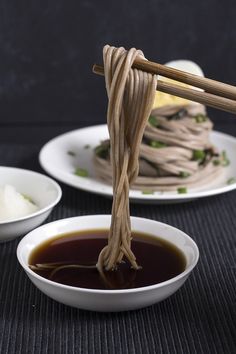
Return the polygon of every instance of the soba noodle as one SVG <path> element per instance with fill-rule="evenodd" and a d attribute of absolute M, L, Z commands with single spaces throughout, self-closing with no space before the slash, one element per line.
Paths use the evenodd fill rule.
<path fill-rule="evenodd" d="M 212 128 L 212 123 L 205 115 L 205 109 L 202 105 L 168 106 L 156 109 L 151 112 L 155 95 L 157 76 L 131 68 L 136 57 L 144 57 L 142 52 L 133 48 L 127 51 L 123 48 L 105 46 L 103 52 L 105 77 L 108 99 L 107 122 L 110 136 L 110 140 L 103 143 L 95 149 L 95 162 L 98 175 L 106 181 L 112 182 L 113 191 L 112 217 L 107 245 L 101 251 L 96 265 L 65 264 L 46 264 L 30 265 L 31 269 L 36 270 L 52 269 L 52 275 L 63 268 L 92 268 L 96 267 L 108 287 L 112 287 L 104 271 L 115 270 L 125 257 L 134 269 L 140 268 L 131 249 L 131 229 L 129 203 L 129 188 L 131 184 L 135 188 L 143 189 L 147 187 L 156 190 L 170 190 L 181 184 L 194 186 L 208 179 L 212 180 L 222 172 L 222 165 L 226 165 L 228 160 L 224 154 L 219 155 L 209 140 L 209 133 Z"/>
<path fill-rule="evenodd" d="M 101 274 L 106 270 L 114 270 L 125 256 L 135 270 L 139 268 L 134 254 L 131 249 L 131 232 L 129 202 L 129 186 L 136 180 L 139 170 L 139 152 L 144 130 L 148 120 L 153 104 L 157 80 L 156 76 L 136 69 L 132 69 L 131 67 L 136 57 L 144 57 L 142 52 L 133 48 L 127 51 L 123 48 L 119 48 L 111 47 L 107 45 L 103 51 L 105 77 L 108 100 L 107 121 L 110 138 L 110 166 L 112 178 L 113 192 L 112 219 L 107 245 L 101 252 L 98 259 L 97 267 Z"/>
<path fill-rule="evenodd" d="M 227 160 L 220 154 L 210 141 L 209 136 L 213 126 L 211 120 L 206 116 L 205 107 L 199 104 L 190 104 L 183 106 L 175 105 L 165 106 L 155 109 L 151 113 L 149 120 L 144 132 L 142 143 L 140 148 L 139 161 L 140 166 L 139 175 L 132 184 L 132 188 L 147 191 L 167 191 L 176 190 L 182 186 L 191 188 L 200 186 L 213 181 L 223 174 L 223 166 Z M 105 181 L 111 183 L 112 170 L 110 163 L 110 142 L 105 140 L 95 151 L 95 163 L 97 175 Z"/>
<path fill-rule="evenodd" d="M 104 271 L 116 270 L 117 266 L 122 262 L 123 258 L 130 262 L 132 268 L 136 270 L 140 268 L 131 249 L 131 229 L 129 203 L 129 187 L 137 178 L 139 171 L 139 157 L 140 147 L 146 125 L 154 102 L 157 79 L 156 75 L 151 74 L 131 68 L 136 57 L 145 58 L 142 52 L 133 48 L 127 51 L 123 48 L 117 48 L 106 45 L 103 50 L 103 56 L 106 87 L 108 98 L 107 121 L 110 136 L 109 149 L 109 167 L 113 188 L 113 198 L 111 224 L 108 237 L 108 243 L 102 250 L 99 255 L 96 267 L 108 287 L 112 287 Z M 53 269 L 52 275 L 59 270 L 66 268 L 88 268 L 88 266 L 75 264 L 62 265 L 54 264 L 41 264 L 29 266 L 34 270 Z M 92 265 L 89 268 L 96 266 Z"/>

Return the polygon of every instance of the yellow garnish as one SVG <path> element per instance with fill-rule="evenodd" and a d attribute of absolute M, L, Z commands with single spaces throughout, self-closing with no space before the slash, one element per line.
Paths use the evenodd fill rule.
<path fill-rule="evenodd" d="M 190 101 L 185 99 L 168 94 L 158 91 L 156 91 L 156 93 L 154 101 L 153 108 L 155 108 L 167 105 L 172 105 L 170 104 L 177 105 L 185 105 L 189 103 Z M 162 77 L 161 80 L 166 82 L 171 83 L 184 87 L 192 87 L 188 85 L 183 83 L 177 82 L 177 81 Z"/>

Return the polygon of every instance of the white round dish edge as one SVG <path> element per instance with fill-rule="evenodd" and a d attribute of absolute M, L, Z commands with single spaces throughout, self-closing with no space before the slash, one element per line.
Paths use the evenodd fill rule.
<path fill-rule="evenodd" d="M 91 229 L 91 225 L 96 225 L 96 229 L 105 228 L 109 228 L 111 220 L 111 215 L 88 215 L 58 220 L 44 225 L 34 230 L 25 236 L 20 242 L 17 249 L 17 256 L 18 260 L 32 282 L 44 293 L 55 300 L 67 305 L 87 310 L 107 312 L 112 312 L 133 310 L 151 305 L 167 298 L 180 288 L 186 280 L 198 262 L 199 255 L 199 251 L 197 246 L 193 239 L 182 231 L 166 224 L 153 220 L 135 217 L 131 217 L 132 230 L 150 234 L 154 237 L 159 237 L 169 241 L 181 250 L 185 256 L 186 260 L 186 267 L 184 271 L 178 275 L 166 281 L 153 285 L 137 288 L 114 290 L 105 290 L 74 287 L 55 282 L 44 278 L 32 271 L 28 265 L 29 257 L 32 250 L 40 244 L 45 241 L 55 237 L 57 235 L 75 231 L 79 231 Z"/>

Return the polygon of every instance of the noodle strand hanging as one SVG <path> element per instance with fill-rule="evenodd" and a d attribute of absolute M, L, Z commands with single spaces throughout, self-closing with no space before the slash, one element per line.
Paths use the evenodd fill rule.
<path fill-rule="evenodd" d="M 130 262 L 131 266 L 135 269 L 139 268 L 134 254 L 131 249 L 131 232 L 129 202 L 129 186 L 136 180 L 139 170 L 139 153 L 145 127 L 147 123 L 153 104 L 157 80 L 157 76 L 131 68 L 134 61 L 137 57 L 145 58 L 142 52 L 133 48 L 127 51 L 123 48 L 118 48 L 107 46 L 104 47 L 103 54 L 105 77 L 108 100 L 107 121 L 110 138 L 110 166 L 112 178 L 113 192 L 112 217 L 107 246 L 101 252 L 98 260 L 97 267 L 101 274 L 106 270 L 115 270 L 124 257 Z"/>

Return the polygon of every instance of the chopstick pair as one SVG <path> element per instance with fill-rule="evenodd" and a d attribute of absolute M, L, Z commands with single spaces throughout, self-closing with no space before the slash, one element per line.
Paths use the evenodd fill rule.
<path fill-rule="evenodd" d="M 148 72 L 152 74 L 157 74 L 170 79 L 203 89 L 205 91 L 199 91 L 192 88 L 187 88 L 177 85 L 159 80 L 157 82 L 157 90 L 169 94 L 197 102 L 217 109 L 236 114 L 236 87 L 227 84 L 203 77 L 198 76 L 153 62 L 141 59 L 136 59 L 133 64 L 133 68 L 134 68 Z M 94 64 L 93 68 L 93 72 L 100 75 L 104 75 L 104 69 L 101 65 Z"/>

